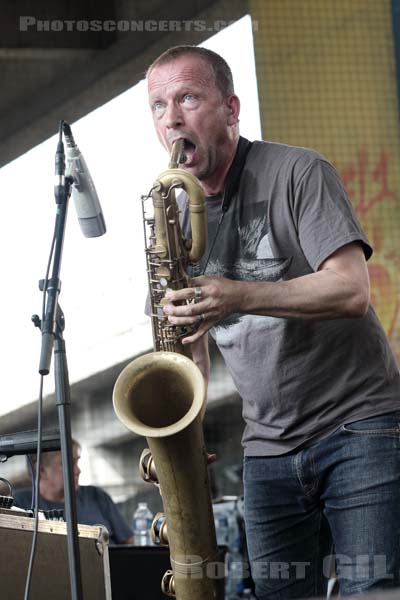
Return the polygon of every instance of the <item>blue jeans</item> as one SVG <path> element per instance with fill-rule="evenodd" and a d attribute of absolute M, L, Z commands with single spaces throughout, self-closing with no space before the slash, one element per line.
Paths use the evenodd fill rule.
<path fill-rule="evenodd" d="M 256 586 L 256 595 L 259 600 L 285 600 L 320 596 L 324 596 L 331 569 L 331 549 L 333 541 L 336 558 L 336 570 L 342 595 L 360 593 L 364 591 L 399 586 L 400 552 L 400 411 L 347 424 L 313 445 L 283 456 L 271 457 L 244 457 L 245 523 L 251 572 Z"/>

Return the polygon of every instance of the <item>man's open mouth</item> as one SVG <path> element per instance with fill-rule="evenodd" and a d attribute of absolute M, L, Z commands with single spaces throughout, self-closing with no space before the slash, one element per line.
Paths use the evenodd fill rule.
<path fill-rule="evenodd" d="M 184 140 L 184 153 L 186 158 L 185 163 L 190 163 L 193 158 L 196 149 L 196 145 L 189 139 L 187 138 L 183 138 Z"/>
<path fill-rule="evenodd" d="M 184 147 L 185 151 L 194 151 L 196 147 L 194 143 L 190 140 L 186 138 L 184 138 Z"/>

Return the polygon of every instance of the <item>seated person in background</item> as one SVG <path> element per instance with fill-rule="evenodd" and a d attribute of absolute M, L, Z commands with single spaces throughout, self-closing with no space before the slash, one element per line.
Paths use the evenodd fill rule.
<path fill-rule="evenodd" d="M 119 510 L 109 495 L 97 486 L 79 486 L 79 477 L 81 472 L 78 464 L 80 457 L 80 444 L 73 439 L 73 456 L 74 478 L 76 493 L 77 519 L 79 524 L 94 525 L 103 525 L 107 528 L 110 538 L 110 544 L 128 544 L 133 543 L 133 533 L 130 527 L 126 523 Z M 61 452 L 49 452 L 41 454 L 40 477 L 40 487 L 39 510 L 64 509 L 64 485 Z M 32 494 L 30 489 L 14 490 L 14 505 L 26 509 L 31 509 Z M 36 455 L 29 455 L 34 473 L 36 470 Z"/>

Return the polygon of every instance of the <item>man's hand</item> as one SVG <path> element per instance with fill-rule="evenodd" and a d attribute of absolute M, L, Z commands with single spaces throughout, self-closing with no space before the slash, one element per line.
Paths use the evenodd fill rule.
<path fill-rule="evenodd" d="M 164 307 L 164 312 L 167 316 L 170 323 L 176 325 L 199 325 L 195 333 L 182 339 L 183 344 L 189 344 L 195 342 L 217 323 L 234 312 L 239 312 L 240 302 L 240 290 L 241 282 L 223 278 L 202 276 L 192 279 L 192 287 L 166 292 L 166 298 L 171 302 Z M 196 299 L 195 302 L 178 306 L 173 305 L 176 302 Z"/>
<path fill-rule="evenodd" d="M 315 319 L 358 318 L 364 317 L 369 305 L 369 277 L 363 249 L 359 242 L 352 242 L 338 249 L 321 264 L 318 271 L 293 279 L 274 282 L 266 281 L 236 281 L 228 279 L 203 276 L 192 280 L 193 287 L 167 292 L 167 298 L 172 302 L 163 308 L 171 323 L 178 325 L 199 325 L 195 333 L 184 338 L 183 343 L 187 344 L 197 341 L 214 325 L 232 313 L 253 314 L 284 318 Z M 187 305 L 174 306 L 173 302 L 193 299 L 197 301 Z"/>
<path fill-rule="evenodd" d="M 207 465 L 209 465 L 213 463 L 217 460 L 217 456 L 216 453 L 208 453 L 207 451 L 206 455 L 207 461 Z"/>

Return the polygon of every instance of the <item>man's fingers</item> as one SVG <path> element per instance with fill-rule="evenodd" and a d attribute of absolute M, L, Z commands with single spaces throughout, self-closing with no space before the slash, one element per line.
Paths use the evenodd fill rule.
<path fill-rule="evenodd" d="M 190 300 L 194 298 L 194 293 L 193 288 L 184 288 L 180 290 L 173 290 L 175 291 L 170 290 L 166 292 L 165 297 L 172 302 L 184 300 Z"/>
<path fill-rule="evenodd" d="M 208 453 L 208 452 L 206 453 L 207 463 L 208 465 L 213 463 L 217 460 L 217 456 L 216 453 Z"/>
<path fill-rule="evenodd" d="M 199 308 L 195 305 L 187 305 L 177 306 L 170 304 L 164 306 L 164 314 L 175 317 L 183 317 L 188 318 L 196 316 L 199 312 Z"/>
<path fill-rule="evenodd" d="M 200 323 L 199 316 L 200 315 L 192 316 L 194 317 L 185 316 L 181 317 L 177 316 L 173 315 L 175 316 L 170 316 L 169 315 L 168 320 L 170 324 L 178 326 L 189 325 L 194 325 Z"/>
<path fill-rule="evenodd" d="M 202 325 L 201 325 L 194 334 L 189 335 L 182 338 L 182 344 L 185 345 L 191 344 L 199 339 L 208 331 L 209 327 Z"/>

